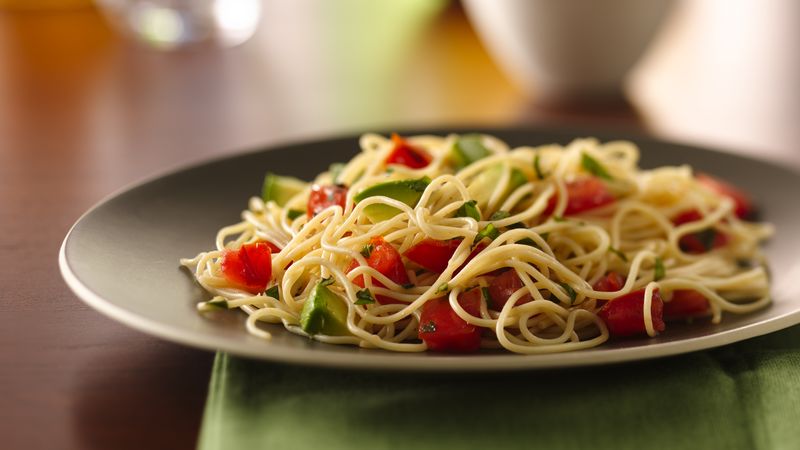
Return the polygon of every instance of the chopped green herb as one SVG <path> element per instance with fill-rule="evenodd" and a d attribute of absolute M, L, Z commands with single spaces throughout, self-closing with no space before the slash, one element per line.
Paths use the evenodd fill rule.
<path fill-rule="evenodd" d="M 481 290 L 482 296 L 485 301 L 487 305 L 487 308 L 492 309 L 494 309 L 494 303 L 492 298 L 488 287 L 482 287 Z"/>
<path fill-rule="evenodd" d="M 596 160 L 590 156 L 586 153 L 582 153 L 581 162 L 582 167 L 587 171 L 592 174 L 598 177 L 611 181 L 613 178 L 603 166 Z"/>
<path fill-rule="evenodd" d="M 659 256 L 655 259 L 654 274 L 654 281 L 657 281 L 664 278 L 665 276 L 665 268 L 662 260 Z"/>
<path fill-rule="evenodd" d="M 520 222 L 516 222 L 506 227 L 508 229 L 516 229 L 527 228 L 527 227 L 524 223 Z"/>
<path fill-rule="evenodd" d="M 374 248 L 373 244 L 366 244 L 359 253 L 366 258 L 369 258 Z"/>
<path fill-rule="evenodd" d="M 344 163 L 334 163 L 329 166 L 329 171 L 331 174 L 333 184 L 338 184 L 338 179 L 341 174 L 346 166 Z"/>
<path fill-rule="evenodd" d="M 443 283 L 443 284 L 439 286 L 436 292 L 439 293 L 446 292 L 450 290 L 450 288 L 448 284 L 447 283 Z"/>
<path fill-rule="evenodd" d="M 306 212 L 301 210 L 293 209 L 289 209 L 287 212 L 287 217 L 291 220 L 293 220 L 305 214 Z"/>
<path fill-rule="evenodd" d="M 489 219 L 491 221 L 496 221 L 504 219 L 508 217 L 510 217 L 510 213 L 506 211 L 500 210 L 492 214 Z"/>
<path fill-rule="evenodd" d="M 628 258 L 627 257 L 624 253 L 617 249 L 612 246 L 609 246 L 609 251 L 613 253 L 619 257 L 622 260 L 627 263 L 628 262 Z"/>
<path fill-rule="evenodd" d="M 227 299 L 213 299 L 209 301 L 204 304 L 208 307 L 209 307 L 217 309 L 227 309 L 229 308 Z"/>
<path fill-rule="evenodd" d="M 569 284 L 562 282 L 558 283 L 565 291 L 570 298 L 571 302 L 571 303 L 575 301 L 577 296 L 577 294 L 574 290 Z"/>
<path fill-rule="evenodd" d="M 376 301 L 370 290 L 366 288 L 361 290 L 357 291 L 356 296 L 357 300 L 356 300 L 355 304 L 358 305 L 374 304 Z"/>
<path fill-rule="evenodd" d="M 473 242 L 473 246 L 476 245 L 484 239 L 488 237 L 491 240 L 495 240 L 500 234 L 499 230 L 490 223 L 480 231 Z"/>
<path fill-rule="evenodd" d="M 274 285 L 265 291 L 265 295 L 273 298 L 277 300 L 280 300 L 279 295 L 279 289 L 278 285 Z"/>
<path fill-rule="evenodd" d="M 480 213 L 477 207 L 477 202 L 474 200 L 470 200 L 463 203 L 461 207 L 456 211 L 455 217 L 470 217 L 478 221 L 481 219 Z"/>
<path fill-rule="evenodd" d="M 410 289 L 415 287 L 415 284 L 413 283 L 408 283 L 401 286 L 405 289 Z"/>
<path fill-rule="evenodd" d="M 319 283 L 319 285 L 324 287 L 327 286 L 331 285 L 335 282 L 334 281 L 332 277 L 327 277 L 329 278 L 323 278 Z"/>
<path fill-rule="evenodd" d="M 542 171 L 540 165 L 540 155 L 536 154 L 533 161 L 534 169 L 538 178 L 543 180 L 546 176 Z"/>
<path fill-rule="evenodd" d="M 529 238 L 524 238 L 516 242 L 519 244 L 526 245 L 534 247 L 539 248 L 539 247 L 533 239 Z"/>
<path fill-rule="evenodd" d="M 420 331 L 423 333 L 431 333 L 436 332 L 437 328 L 435 322 L 431 320 L 425 323 L 421 326 Z"/>

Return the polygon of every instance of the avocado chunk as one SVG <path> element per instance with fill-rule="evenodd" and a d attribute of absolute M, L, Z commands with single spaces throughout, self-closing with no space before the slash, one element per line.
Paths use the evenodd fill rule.
<path fill-rule="evenodd" d="M 474 178 L 467 189 L 472 199 L 476 200 L 478 205 L 482 210 L 486 208 L 496 186 L 499 182 L 504 172 L 504 168 L 502 162 L 489 167 Z M 505 200 L 513 191 L 528 181 L 524 174 L 519 169 L 511 168 L 511 175 L 507 189 L 502 195 L 501 202 Z"/>
<path fill-rule="evenodd" d="M 402 202 L 413 208 L 417 204 L 426 188 L 430 182 L 430 178 L 424 177 L 419 179 L 415 179 L 392 181 L 381 183 L 370 187 L 357 194 L 354 198 L 356 203 L 373 196 L 385 196 Z M 365 207 L 364 214 L 374 223 L 389 219 L 400 213 L 400 210 L 394 207 L 383 204 L 376 204 Z"/>
<path fill-rule="evenodd" d="M 453 146 L 449 155 L 450 159 L 458 169 L 465 167 L 480 159 L 484 158 L 492 154 L 483 144 L 481 135 L 477 134 L 470 134 L 459 137 Z"/>
<path fill-rule="evenodd" d="M 297 178 L 286 176 L 281 176 L 268 172 L 265 176 L 262 189 L 262 198 L 264 202 L 273 201 L 279 206 L 284 206 L 291 198 L 299 193 L 307 187 L 307 183 Z"/>
<path fill-rule="evenodd" d="M 350 335 L 347 326 L 347 316 L 348 310 L 347 306 L 342 298 L 330 291 L 327 286 L 331 280 L 322 280 L 315 286 L 303 307 L 300 318 L 300 324 L 302 329 L 310 335 L 321 334 L 332 336 Z"/>

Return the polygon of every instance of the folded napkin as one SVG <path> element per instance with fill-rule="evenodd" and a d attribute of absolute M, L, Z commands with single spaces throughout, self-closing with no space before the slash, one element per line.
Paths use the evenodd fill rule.
<path fill-rule="evenodd" d="M 800 325 L 777 333 L 709 351 L 656 360 L 592 368 L 463 375 L 443 374 L 387 373 L 295 367 L 238 358 L 220 353 L 216 357 L 199 443 L 202 450 L 253 448 L 278 449 L 501 449 L 526 448 L 567 449 L 800 449 Z"/>

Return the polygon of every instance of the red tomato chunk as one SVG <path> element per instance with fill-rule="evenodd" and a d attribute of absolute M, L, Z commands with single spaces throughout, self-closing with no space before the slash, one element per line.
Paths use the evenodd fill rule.
<path fill-rule="evenodd" d="M 330 206 L 339 205 L 344 209 L 348 190 L 346 187 L 337 185 L 313 185 L 309 197 L 307 208 L 307 214 L 310 219 Z"/>
<path fill-rule="evenodd" d="M 404 267 L 401 256 L 397 250 L 381 236 L 371 238 L 368 247 L 370 249 L 369 254 L 366 258 L 368 266 L 374 269 L 396 283 L 402 285 L 408 284 L 410 281 Z M 403 303 L 389 297 L 381 295 L 375 295 L 376 299 L 380 304 L 399 303 Z M 359 275 L 352 282 L 361 287 L 365 287 L 364 275 Z M 359 266 L 357 260 L 353 260 L 347 271 L 348 273 Z M 385 286 L 377 280 L 373 280 L 373 285 L 380 287 Z"/>
<path fill-rule="evenodd" d="M 426 269 L 432 272 L 439 273 L 444 272 L 462 240 L 463 239 L 454 239 L 443 241 L 427 238 L 408 249 L 404 254 L 408 259 L 416 263 Z"/>
<path fill-rule="evenodd" d="M 626 280 L 623 276 L 615 272 L 608 272 L 605 277 L 601 278 L 594 283 L 593 288 L 595 291 L 608 292 L 615 292 L 620 290 L 624 285 Z"/>
<path fill-rule="evenodd" d="M 608 327 L 610 335 L 621 337 L 647 334 L 644 319 L 644 288 L 613 299 L 604 305 L 598 314 Z M 663 312 L 664 304 L 657 290 L 652 293 L 651 314 L 654 328 L 657 333 L 664 330 Z"/>
<path fill-rule="evenodd" d="M 712 249 L 725 246 L 729 240 L 726 234 L 710 228 L 682 236 L 679 241 L 679 246 L 685 252 L 692 254 L 697 254 L 704 253 Z M 702 220 L 703 217 L 699 211 L 692 209 L 681 213 L 672 220 L 675 225 L 680 225 L 691 222 Z"/>
<path fill-rule="evenodd" d="M 489 287 L 489 293 L 491 297 L 493 309 L 500 311 L 514 293 L 518 290 L 524 287 L 524 284 L 514 269 L 504 272 L 492 280 Z M 533 299 L 529 293 L 525 293 L 515 304 L 518 305 L 530 302 Z"/>
<path fill-rule="evenodd" d="M 481 333 L 480 327 L 469 324 L 458 316 L 451 307 L 447 298 L 443 297 L 431 300 L 425 304 L 420 315 L 419 336 L 427 345 L 431 351 L 466 353 L 478 351 L 480 347 Z M 481 298 L 480 290 L 476 288 L 462 294 L 459 298 L 460 305 L 471 314 L 478 316 Z"/>
<path fill-rule="evenodd" d="M 404 139 L 397 134 L 393 132 L 392 140 L 394 144 L 394 148 L 385 161 L 388 164 L 393 164 L 404 165 L 413 169 L 417 169 L 425 167 L 430 163 L 431 157 L 423 150 L 410 144 Z"/>
<path fill-rule="evenodd" d="M 231 249 L 225 250 L 220 262 L 223 275 L 228 282 L 239 288 L 254 294 L 257 294 L 265 290 L 272 274 L 271 249 L 275 245 L 265 242 L 255 242 L 257 243 L 246 244 L 235 250 Z"/>
<path fill-rule="evenodd" d="M 615 198 L 609 191 L 604 182 L 596 177 L 591 176 L 587 176 L 570 181 L 566 183 L 566 189 L 568 198 L 566 207 L 563 213 L 564 216 L 573 215 L 577 214 L 607 205 L 614 202 Z M 544 214 L 551 214 L 555 209 L 558 200 L 557 194 L 549 199 L 548 207 L 545 209 Z"/>
<path fill-rule="evenodd" d="M 735 207 L 734 211 L 737 217 L 744 219 L 752 215 L 754 211 L 753 202 L 748 194 L 736 187 L 720 179 L 704 173 L 697 173 L 695 177 L 698 182 L 718 194 L 730 198 L 734 203 Z"/>
<path fill-rule="evenodd" d="M 672 295 L 672 299 L 668 302 L 664 302 L 664 317 L 668 320 L 676 320 L 703 316 L 709 313 L 710 307 L 709 301 L 699 292 L 692 290 L 675 290 Z"/>

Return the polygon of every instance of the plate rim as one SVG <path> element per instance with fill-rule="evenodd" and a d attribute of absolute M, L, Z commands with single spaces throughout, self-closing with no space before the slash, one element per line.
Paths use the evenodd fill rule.
<path fill-rule="evenodd" d="M 251 350 L 247 347 L 237 348 L 232 341 L 217 336 L 180 328 L 141 316 L 104 298 L 83 283 L 71 267 L 65 250 L 77 226 L 88 216 L 122 194 L 163 178 L 232 159 L 304 144 L 317 144 L 335 140 L 356 139 L 362 134 L 341 133 L 327 136 L 314 136 L 273 142 L 258 148 L 247 149 L 170 167 L 122 186 L 103 197 L 88 209 L 71 225 L 60 246 L 58 258 L 59 271 L 70 290 L 83 302 L 102 314 L 122 324 L 155 337 L 194 348 L 211 351 L 224 351 L 238 356 L 295 365 L 347 369 L 387 370 L 409 372 L 475 372 L 533 370 L 598 366 L 656 359 L 711 349 L 775 332 L 800 323 L 800 308 L 753 323 L 703 336 L 648 345 L 606 349 L 596 347 L 587 351 L 579 351 L 526 355 L 511 353 L 474 354 L 466 355 L 419 353 L 398 357 L 396 353 L 373 348 L 361 353 L 345 354 L 314 349 L 271 346 L 265 341 L 264 351 Z M 559 133 L 591 136 L 616 134 L 627 140 L 693 148 L 746 160 L 755 161 L 800 177 L 794 167 L 780 166 L 774 161 L 721 150 L 701 144 L 690 144 L 626 130 L 596 129 L 589 127 L 550 127 L 445 126 L 437 128 L 413 129 L 399 129 L 403 133 L 426 134 L 440 134 L 456 133 L 461 129 L 488 134 L 519 133 Z"/>

